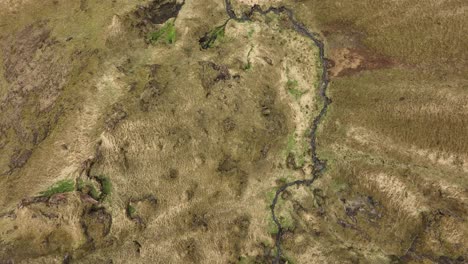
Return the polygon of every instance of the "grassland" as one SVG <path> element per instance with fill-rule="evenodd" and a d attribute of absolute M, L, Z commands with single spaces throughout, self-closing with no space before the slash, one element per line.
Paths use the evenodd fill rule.
<path fill-rule="evenodd" d="M 310 41 L 294 32 L 284 15 L 256 16 L 250 24 L 228 21 L 222 0 L 186 1 L 179 13 L 175 4 L 162 7 L 158 1 L 113 1 L 69 3 L 49 0 L 44 2 L 0 3 L 0 93 L 2 100 L 0 143 L 0 177 L 0 262 L 37 263 L 103 263 L 272 263 L 276 230 L 269 207 L 275 190 L 287 182 L 310 177 L 309 135 L 310 122 L 321 107 L 315 94 L 321 73 L 316 48 Z M 327 161 L 327 171 L 313 186 L 290 187 L 280 198 L 275 210 L 285 230 L 282 240 L 283 259 L 289 263 L 438 263 L 463 263 L 467 258 L 467 220 L 468 126 L 467 59 L 466 4 L 461 1 L 325 1 L 233 1 L 237 13 L 248 10 L 247 2 L 266 6 L 283 4 L 294 10 L 297 18 L 323 38 L 330 63 L 329 95 L 333 101 L 317 135 L 319 157 Z"/>
<path fill-rule="evenodd" d="M 374 263 L 380 254 L 392 256 L 388 261 L 406 261 L 412 263 L 435 262 L 444 260 L 461 261 L 467 257 L 461 248 L 466 248 L 467 241 L 451 232 L 468 233 L 461 219 L 466 219 L 466 190 L 468 167 L 468 146 L 465 139 L 468 135 L 467 96 L 466 57 L 466 29 L 459 26 L 467 23 L 466 5 L 460 1 L 427 1 L 423 2 L 401 1 L 386 4 L 376 1 L 308 1 L 294 4 L 287 1 L 283 3 L 296 9 L 301 20 L 321 33 L 326 42 L 328 57 L 333 61 L 329 94 L 333 102 L 318 138 L 320 155 L 328 160 L 328 171 L 318 185 L 327 195 L 325 210 L 333 211 L 335 224 L 327 222 L 329 232 L 335 233 L 345 231 L 339 237 L 339 243 L 356 243 L 356 256 L 347 258 Z M 375 221 L 368 219 L 358 220 L 348 212 L 344 214 L 338 208 L 361 195 L 367 195 L 379 202 L 384 216 L 372 227 L 361 221 Z M 452 215 L 433 218 L 441 210 L 450 211 Z M 333 70 L 340 67 L 348 69 L 337 74 Z M 387 229 L 386 222 L 393 223 L 396 229 Z M 291 242 L 289 250 L 299 253 Z M 383 242 L 383 238 L 402 243 Z M 444 234 L 437 238 L 433 237 L 435 233 Z M 428 241 L 438 241 L 439 247 Z M 343 219 L 351 219 L 349 223 L 343 223 Z M 453 215 L 463 216 L 457 220 Z M 333 202 L 340 198 L 344 202 Z M 312 15 L 304 10 L 312 10 Z"/>
<path fill-rule="evenodd" d="M 464 47 L 468 46 L 468 40 L 464 37 L 468 31 L 463 25 L 466 24 L 466 3 L 456 0 L 415 2 L 407 0 L 390 3 L 369 0 L 361 1 L 346 1 L 338 0 L 325 2 L 312 0 L 297 5 L 305 7 L 301 10 L 312 10 L 313 16 L 303 17 L 303 21 L 311 22 L 322 31 L 354 32 L 362 37 L 362 44 L 378 53 L 393 57 L 406 64 L 425 67 L 431 71 L 439 71 L 441 67 L 444 72 L 448 71 L 455 74 L 461 74 L 466 65 L 467 55 Z M 297 8 L 300 17 L 301 9 Z"/>
<path fill-rule="evenodd" d="M 76 63 L 70 63 L 72 75 L 63 77 L 64 83 L 52 108 L 66 106 L 60 116 L 50 124 L 49 131 L 41 141 L 16 154 L 15 145 L 7 144 L 11 149 L 2 159 L 2 168 L 8 168 L 12 153 L 16 155 L 15 168 L 6 178 L 2 178 L 0 233 L 9 233 L 0 240 L 0 261 L 57 263 L 69 258 L 78 263 L 95 263 L 100 261 L 175 263 L 236 262 L 243 257 L 269 262 L 273 256 L 274 237 L 268 231 L 270 211 L 264 198 L 265 193 L 274 189 L 285 175 L 292 179 L 305 177 L 303 170 L 309 170 L 310 161 L 303 156 L 304 120 L 313 114 L 304 107 L 314 103 L 313 93 L 307 93 L 297 100 L 289 95 L 286 88 L 286 68 L 295 68 L 294 78 L 300 80 L 296 89 L 311 89 L 307 84 L 316 82 L 316 51 L 275 17 L 267 23 L 263 20 L 244 23 L 228 22 L 222 1 L 187 1 L 178 15 L 176 6 L 161 6 L 156 0 L 138 8 L 135 2 L 93 3 L 78 4 L 46 3 L 37 16 L 30 15 L 37 3 L 24 5 L 24 24 L 14 24 L 11 12 L 5 20 L 14 42 L 2 42 L 2 56 L 16 57 L 11 43 L 19 43 L 21 48 L 30 48 L 30 54 L 47 54 L 52 61 L 72 55 Z M 29 103 L 17 105 L 18 111 L 32 111 L 55 86 L 42 84 L 43 93 L 25 93 Z M 49 12 L 54 15 L 38 29 L 31 27 L 29 34 L 17 33 Z M 7 136 L 8 142 L 20 145 L 15 138 L 29 130 L 19 128 Z M 297 156 L 296 166 L 286 165 L 288 154 L 286 150 Z M 285 210 L 284 225 L 293 228 L 294 221 Z M 34 116 L 22 115 L 25 124 L 34 124 Z M 297 143 L 288 150 L 288 134 Z M 72 179 L 66 184 L 60 182 L 49 188 L 58 179 Z M 9 85 L 4 90 L 11 93 L 11 80 L 1 80 Z M 25 236 L 32 225 L 41 227 Z M 9 68 L 15 60 L 1 61 Z M 48 111 L 42 111 L 41 116 L 51 119 Z M 46 189 L 44 198 L 35 196 Z M 155 236 L 159 237 L 158 244 L 153 244 Z M 299 52 L 285 53 L 296 48 Z M 207 35 L 207 42 L 199 41 Z"/>

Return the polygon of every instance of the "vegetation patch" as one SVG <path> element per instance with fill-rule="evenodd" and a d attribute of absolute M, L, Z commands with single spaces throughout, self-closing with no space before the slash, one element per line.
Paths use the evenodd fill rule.
<path fill-rule="evenodd" d="M 288 137 L 287 141 L 286 152 L 287 152 L 286 154 L 292 151 L 296 146 L 296 142 L 295 138 L 294 133 L 291 133 Z"/>
<path fill-rule="evenodd" d="M 136 213 L 136 209 L 133 205 L 129 204 L 128 204 L 126 212 L 128 217 L 130 218 L 134 218 Z"/>
<path fill-rule="evenodd" d="M 75 185 L 73 180 L 62 180 L 49 187 L 46 191 L 40 192 L 40 196 L 45 197 L 50 197 L 55 194 L 71 192 L 75 190 Z"/>
<path fill-rule="evenodd" d="M 160 40 L 165 40 L 166 44 L 171 44 L 175 43 L 176 39 L 176 31 L 175 27 L 174 22 L 173 20 L 166 22 L 159 30 L 152 32 L 149 34 L 148 39 L 151 44 L 155 44 L 156 43 Z"/>
<path fill-rule="evenodd" d="M 251 39 L 255 31 L 252 27 L 250 30 L 249 28 L 249 31 L 247 33 L 248 38 Z"/>
<path fill-rule="evenodd" d="M 295 229 L 295 225 L 294 220 L 290 214 L 288 212 L 287 214 L 283 216 L 279 216 L 278 219 L 282 226 L 283 230 L 287 230 L 292 231 Z"/>
<path fill-rule="evenodd" d="M 111 194 L 112 190 L 112 184 L 108 176 L 100 175 L 96 177 L 97 181 L 101 184 L 101 195 L 100 199 L 104 199 L 106 197 Z"/>
<path fill-rule="evenodd" d="M 217 40 L 219 40 L 218 41 L 224 37 L 225 33 L 225 28 L 229 20 L 228 20 L 222 25 L 214 28 L 214 29 L 209 32 L 205 33 L 205 34 L 201 39 L 200 37 L 199 43 L 202 49 L 206 49 L 210 48 L 214 46 Z"/>
<path fill-rule="evenodd" d="M 248 62 L 244 65 L 243 70 L 247 71 L 251 69 L 252 67 L 252 65 L 249 59 Z"/>
<path fill-rule="evenodd" d="M 249 257 L 241 256 L 239 259 L 238 264 L 251 264 L 255 263 L 253 259 Z"/>
<path fill-rule="evenodd" d="M 331 182 L 331 188 L 335 193 L 344 191 L 349 188 L 349 184 L 345 181 L 341 179 L 333 179 Z"/>
<path fill-rule="evenodd" d="M 243 70 L 245 70 L 246 71 L 251 69 L 252 68 L 252 64 L 250 60 L 250 55 L 253 49 L 253 46 L 252 46 L 247 55 L 247 63 L 244 65 Z"/>
<path fill-rule="evenodd" d="M 294 231 L 295 227 L 296 227 L 294 221 L 292 217 L 289 213 L 286 213 L 286 215 L 277 216 L 283 230 L 286 231 Z M 272 235 L 276 235 L 278 232 L 278 228 L 272 217 L 270 215 L 270 218 L 268 224 L 268 233 Z"/>
<path fill-rule="evenodd" d="M 286 86 L 288 93 L 292 96 L 297 100 L 299 100 L 306 92 L 298 89 L 298 82 L 297 80 L 293 80 L 289 79 L 286 84 Z"/>
<path fill-rule="evenodd" d="M 285 230 L 294 230 L 295 224 L 290 213 L 284 210 L 285 207 L 288 207 L 285 200 L 280 197 L 278 197 L 275 208 L 276 215 L 284 231 Z M 276 235 L 278 232 L 278 228 L 271 215 L 270 214 L 268 221 L 267 232 L 272 235 Z M 277 189 L 276 188 L 266 193 L 267 209 L 270 210 L 270 206 L 276 194 Z M 281 185 L 289 182 L 288 177 L 283 177 L 279 180 Z"/>
<path fill-rule="evenodd" d="M 295 168 L 295 169 L 302 168 L 305 164 L 309 149 L 309 142 L 305 139 L 299 136 L 296 136 L 295 133 L 291 133 L 288 137 L 285 150 L 284 151 L 284 156 L 285 154 L 288 167 Z M 298 142 L 303 142 L 303 144 L 298 144 Z M 299 139 L 296 138 L 299 137 Z"/>
<path fill-rule="evenodd" d="M 98 200 L 99 200 L 101 195 L 94 184 L 90 181 L 85 181 L 81 179 L 79 179 L 76 188 L 77 186 L 77 191 L 90 195 L 93 199 Z"/>
<path fill-rule="evenodd" d="M 290 264 L 296 264 L 297 262 L 294 258 L 288 255 L 285 255 L 283 252 L 283 256 L 282 256 L 285 261 L 285 263 Z"/>
<path fill-rule="evenodd" d="M 272 235 L 276 235 L 278 232 L 278 228 L 276 224 L 270 216 L 270 218 L 268 222 L 268 233 Z"/>

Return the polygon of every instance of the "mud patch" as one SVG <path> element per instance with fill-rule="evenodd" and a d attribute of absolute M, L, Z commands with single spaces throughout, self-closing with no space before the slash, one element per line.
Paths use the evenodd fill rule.
<path fill-rule="evenodd" d="M 112 216 L 103 208 L 98 208 L 92 207 L 85 212 L 80 221 L 83 229 L 88 241 L 87 241 L 93 248 L 99 245 L 102 245 L 104 239 L 110 232 L 112 224 Z"/>
<path fill-rule="evenodd" d="M 363 216 L 362 220 L 375 223 L 383 216 L 379 209 L 381 206 L 379 202 L 374 200 L 374 198 L 370 196 L 365 197 L 358 197 L 351 199 L 346 199 L 342 198 L 341 200 L 344 206 L 345 214 L 355 223 L 359 222 L 357 221 L 358 214 Z"/>
<path fill-rule="evenodd" d="M 219 64 L 219 65 L 211 61 L 199 61 L 200 69 L 200 75 L 201 83 L 206 92 L 207 98 L 211 94 L 211 90 L 214 85 L 219 82 L 229 80 L 231 79 L 231 75 L 229 70 L 226 65 Z"/>
<path fill-rule="evenodd" d="M 11 158 L 9 167 L 11 172 L 13 169 L 20 168 L 24 165 L 25 165 L 32 153 L 32 151 L 28 149 L 24 149 L 22 150 L 16 150 L 13 154 Z"/>
<path fill-rule="evenodd" d="M 342 48 L 338 49 L 332 49 L 330 53 L 329 68 L 329 72 L 332 77 L 338 77 L 350 75 L 357 73 L 361 71 L 370 70 L 374 70 L 378 69 L 389 68 L 395 64 L 393 61 L 388 58 L 384 57 L 363 49 L 353 48 Z"/>
<path fill-rule="evenodd" d="M 6 149 L 0 160 L 0 172 L 8 171 L 2 166 L 9 166 L 9 173 L 15 169 L 24 166 L 29 157 L 32 153 L 34 146 L 42 142 L 50 133 L 62 112 L 60 108 L 56 107 L 56 103 L 69 77 L 71 67 L 67 57 L 60 53 L 64 47 L 57 40 L 50 36 L 50 30 L 44 20 L 26 27 L 2 40 L 1 47 L 3 54 L 4 76 L 7 83 L 7 92 L 0 102 L 0 111 L 2 115 L 0 119 L 0 125 L 4 139 L 0 139 L 0 143 Z"/>
<path fill-rule="evenodd" d="M 259 109 L 262 115 L 266 129 L 269 134 L 273 134 L 284 135 L 287 133 L 287 121 L 286 116 L 284 112 L 278 109 L 278 102 L 276 92 L 273 87 L 267 86 L 263 89 L 263 95 L 260 100 L 258 104 Z"/>
<path fill-rule="evenodd" d="M 134 198 L 129 201 L 127 205 L 126 213 L 127 217 L 133 221 L 142 229 L 146 228 L 147 223 L 156 215 L 155 212 L 158 207 L 158 202 L 155 196 L 151 195 L 147 195 L 141 198 Z"/>
<path fill-rule="evenodd" d="M 149 109 L 150 105 L 153 103 L 154 99 L 156 99 L 163 94 L 164 88 L 157 80 L 153 79 L 151 79 L 145 86 L 143 91 L 140 95 L 139 101 L 140 105 L 140 109 L 146 113 Z"/>
<path fill-rule="evenodd" d="M 112 108 L 111 112 L 108 115 L 105 122 L 108 130 L 114 130 L 120 122 L 127 118 L 128 115 L 124 108 L 121 104 L 115 104 Z"/>
<path fill-rule="evenodd" d="M 32 60 L 37 50 L 43 49 L 46 47 L 54 44 L 55 40 L 49 38 L 50 36 L 50 30 L 46 27 L 47 23 L 43 21 L 26 27 L 15 36 L 11 36 L 3 46 L 4 58 L 3 63 L 5 67 L 4 76 L 8 82 L 13 82 L 18 79 L 23 72 L 28 68 L 27 62 Z"/>
<path fill-rule="evenodd" d="M 80 226 L 79 221 L 75 214 L 82 211 L 85 205 L 80 202 L 77 195 L 71 193 L 67 194 L 57 194 L 50 197 L 39 197 L 24 199 L 15 210 L 0 218 L 0 224 L 4 230 L 2 233 L 2 240 L 8 243 L 4 247 L 0 248 L 0 260 L 6 257 L 12 257 L 15 261 L 20 261 L 26 258 L 33 258 L 45 255 L 72 251 L 80 247 L 85 238 Z"/>
<path fill-rule="evenodd" d="M 176 0 L 155 0 L 144 6 L 140 6 L 132 13 L 128 17 L 131 28 L 135 28 L 139 31 L 141 36 L 145 37 L 152 31 L 156 30 L 158 25 L 162 24 L 171 18 L 177 17 L 179 12 L 183 5 L 185 1 L 181 2 Z"/>

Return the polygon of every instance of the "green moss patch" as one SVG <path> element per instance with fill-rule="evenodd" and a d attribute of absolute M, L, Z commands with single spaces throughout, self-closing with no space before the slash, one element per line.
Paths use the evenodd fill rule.
<path fill-rule="evenodd" d="M 101 199 L 102 199 L 111 194 L 112 190 L 112 184 L 109 178 L 109 177 L 102 175 L 98 176 L 95 178 L 100 182 L 101 186 Z"/>
<path fill-rule="evenodd" d="M 133 218 L 135 216 L 136 212 L 136 208 L 130 204 L 128 204 L 126 212 L 128 217 L 131 218 Z"/>
<path fill-rule="evenodd" d="M 252 68 L 252 64 L 250 60 L 250 55 L 253 49 L 253 46 L 252 46 L 247 55 L 247 63 L 243 66 L 243 70 L 245 70 L 246 71 L 251 69 Z"/>
<path fill-rule="evenodd" d="M 171 44 L 175 43 L 176 39 L 176 31 L 174 23 L 174 21 L 168 21 L 158 30 L 150 33 L 148 37 L 149 42 L 153 44 L 157 43 L 160 40 L 165 40 L 166 44 Z"/>
<path fill-rule="evenodd" d="M 75 185 L 73 180 L 62 180 L 49 187 L 46 191 L 40 192 L 40 196 L 45 197 L 50 197 L 55 194 L 71 192 L 75 190 Z"/>

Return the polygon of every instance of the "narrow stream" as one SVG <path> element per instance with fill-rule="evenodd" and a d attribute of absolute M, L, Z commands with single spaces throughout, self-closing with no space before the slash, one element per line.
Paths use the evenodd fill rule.
<path fill-rule="evenodd" d="M 284 6 L 278 7 L 271 7 L 266 10 L 262 10 L 260 6 L 256 5 L 252 6 L 249 12 L 241 15 L 243 16 L 237 16 L 234 11 L 230 0 L 225 0 L 226 11 L 230 19 L 240 22 L 251 21 L 251 18 L 254 13 L 265 15 L 271 12 L 277 14 L 283 13 L 286 14 L 293 25 L 295 31 L 312 40 L 319 49 L 319 56 L 322 68 L 322 72 L 318 94 L 323 101 L 323 105 L 318 115 L 313 120 L 310 133 L 311 143 L 311 155 L 313 163 L 313 169 L 310 179 L 298 180 L 284 184 L 276 192 L 270 207 L 273 220 L 278 228 L 278 232 L 275 239 L 276 255 L 273 263 L 279 264 L 282 256 L 281 242 L 283 231 L 281 224 L 275 212 L 276 205 L 281 194 L 290 187 L 295 185 L 297 186 L 301 185 L 310 186 L 322 174 L 326 167 L 326 161 L 322 160 L 317 156 L 316 147 L 317 130 L 320 123 L 327 111 L 328 107 L 331 103 L 331 99 L 326 94 L 327 89 L 329 82 L 327 70 L 327 61 L 324 56 L 324 43 L 318 39 L 317 35 L 308 30 L 304 25 L 295 19 L 293 11 Z"/>

